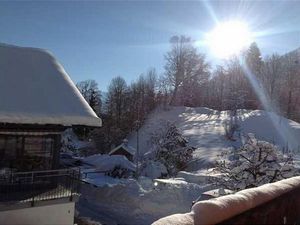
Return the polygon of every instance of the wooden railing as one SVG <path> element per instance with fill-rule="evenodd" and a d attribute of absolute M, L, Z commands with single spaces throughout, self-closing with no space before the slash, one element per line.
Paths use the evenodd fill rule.
<path fill-rule="evenodd" d="M 183 214 L 178 214 L 165 217 L 153 223 L 156 225 L 161 225 L 168 224 L 181 225 L 216 224 L 220 225 L 229 224 L 300 224 L 300 176 L 299 176 L 268 184 L 258 187 L 244 190 L 231 195 L 224 196 L 210 200 L 201 201 L 196 203 L 193 207 L 191 212 Z"/>
<path fill-rule="evenodd" d="M 226 224 L 300 224 L 300 187 L 296 189 L 282 195 L 272 200 L 254 208 L 246 211 L 240 214 L 217 224 L 223 225 Z"/>

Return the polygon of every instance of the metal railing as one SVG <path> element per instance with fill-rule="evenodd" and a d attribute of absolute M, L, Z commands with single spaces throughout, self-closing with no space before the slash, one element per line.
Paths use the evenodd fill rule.
<path fill-rule="evenodd" d="M 78 169 L 62 169 L 60 170 L 32 171 L 28 172 L 11 172 L 0 175 L 0 202 L 31 202 L 32 206 L 38 201 L 58 199 L 61 198 L 69 198 L 70 201 L 72 201 L 74 196 L 78 193 L 79 186 L 80 170 Z"/>

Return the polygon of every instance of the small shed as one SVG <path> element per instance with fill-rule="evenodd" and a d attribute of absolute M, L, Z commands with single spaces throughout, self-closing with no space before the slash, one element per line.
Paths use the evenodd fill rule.
<path fill-rule="evenodd" d="M 135 154 L 136 150 L 132 147 L 128 145 L 128 140 L 126 139 L 124 139 L 122 144 L 121 144 L 109 152 L 109 155 L 124 155 L 129 161 L 133 161 L 133 158 Z"/>

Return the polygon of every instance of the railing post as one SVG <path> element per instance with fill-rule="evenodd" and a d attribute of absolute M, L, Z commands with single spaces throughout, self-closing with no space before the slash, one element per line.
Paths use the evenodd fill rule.
<path fill-rule="evenodd" d="M 31 205 L 33 208 L 34 204 L 34 190 L 35 192 L 34 183 L 34 174 L 32 171 L 31 176 L 31 186 L 32 198 Z"/>
<path fill-rule="evenodd" d="M 70 187 L 71 190 L 70 201 L 73 201 L 73 191 L 74 185 L 73 187 L 74 174 L 74 170 L 72 170 L 71 184 L 71 189 Z"/>

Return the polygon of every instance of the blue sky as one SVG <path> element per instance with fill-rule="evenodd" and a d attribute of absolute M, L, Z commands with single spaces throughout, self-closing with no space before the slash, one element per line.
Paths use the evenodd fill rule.
<path fill-rule="evenodd" d="M 95 79 L 99 84 L 100 88 L 104 91 L 112 78 L 121 74 L 129 83 L 151 67 L 155 67 L 159 73 L 163 73 L 164 55 L 169 48 L 168 41 L 172 35 L 189 35 L 192 39 L 201 41 L 206 33 L 214 28 L 216 21 L 235 20 L 242 20 L 248 23 L 251 30 L 257 34 L 256 41 L 264 55 L 276 52 L 281 54 L 300 47 L 300 1 L 235 1 L 103 1 L 56 1 L 48 2 L 44 1 L 0 2 L 0 42 L 17 45 L 43 48 L 52 52 L 58 59 L 75 82 L 87 79 Z M 199 50 L 206 54 L 209 61 L 216 65 L 217 61 L 206 46 L 199 46 Z"/>

